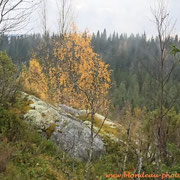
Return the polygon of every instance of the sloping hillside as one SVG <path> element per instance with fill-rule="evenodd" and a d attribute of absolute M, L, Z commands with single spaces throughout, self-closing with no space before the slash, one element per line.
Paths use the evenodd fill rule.
<path fill-rule="evenodd" d="M 66 111 L 62 107 L 56 108 L 50 105 L 47 109 L 47 104 L 34 96 L 24 95 L 24 99 L 19 95 L 14 105 L 6 110 L 2 108 L 0 110 L 0 164 L 0 179 L 16 179 L 20 180 L 31 179 L 51 179 L 56 180 L 72 179 L 83 179 L 84 169 L 86 163 L 84 161 L 78 160 L 80 156 L 76 156 L 76 152 L 81 152 L 79 155 L 83 155 L 81 154 L 86 144 L 84 139 L 80 141 L 82 146 L 75 146 L 76 151 L 66 152 L 62 143 L 53 143 L 54 139 L 52 137 L 54 132 L 59 132 L 60 136 L 58 137 L 63 137 L 63 133 L 68 136 L 67 132 L 71 132 L 72 128 L 78 122 L 81 126 L 82 129 L 88 132 L 88 118 L 85 119 L 81 116 L 76 116 Z M 114 136 L 116 131 L 116 124 L 108 120 L 104 125 L 102 132 L 95 143 L 96 154 L 100 151 L 96 148 L 100 148 L 104 153 L 93 160 L 93 165 L 91 169 L 91 175 L 90 179 L 104 179 L 106 173 L 114 171 L 117 163 L 113 159 L 117 157 L 121 157 L 121 153 L 119 147 L 122 146 L 119 142 L 116 142 L 107 136 L 101 136 L 106 133 L 110 134 L 112 132 L 112 136 Z M 60 121 L 58 115 L 65 120 L 70 122 L 69 126 L 63 121 L 64 127 L 70 127 L 65 130 L 61 130 L 57 128 L 61 126 Z M 102 116 L 96 114 L 96 129 L 99 125 L 98 122 L 102 120 Z M 104 144 L 101 149 L 99 142 L 100 143 L 102 137 Z M 53 127 L 54 123 L 59 123 L 60 126 Z M 33 123 L 29 120 L 35 120 L 36 117 L 37 123 Z M 63 138 L 64 144 L 69 145 L 64 142 L 68 139 Z M 41 117 L 38 115 L 41 109 Z M 77 122 L 73 124 L 72 125 L 72 121 Z M 115 152 L 115 148 L 119 150 Z M 76 144 L 78 144 L 79 138 Z M 54 116 L 55 113 L 57 117 Z M 83 121 L 79 119 L 84 119 Z M 73 156 L 78 158 L 73 158 Z"/>

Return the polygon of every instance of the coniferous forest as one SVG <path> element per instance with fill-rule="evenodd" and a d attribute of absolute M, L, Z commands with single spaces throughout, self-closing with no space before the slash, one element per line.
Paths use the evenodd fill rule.
<path fill-rule="evenodd" d="M 121 34 L 115 33 L 108 35 L 106 29 L 102 32 L 93 33 L 91 40 L 91 44 L 94 51 L 101 56 L 103 61 L 107 64 L 109 64 L 112 71 L 112 87 L 110 93 L 111 98 L 113 107 L 118 110 L 122 109 L 126 103 L 130 103 L 132 106 L 132 108 L 138 107 L 142 107 L 146 106 L 147 109 L 151 110 L 157 107 L 151 99 L 156 95 L 157 90 L 154 84 L 154 80 L 153 76 L 155 69 L 154 61 L 158 56 L 160 52 L 158 41 L 159 43 L 158 37 L 147 38 L 145 33 L 140 35 L 140 34 L 133 35 L 132 33 L 129 37 L 127 34 Z M 28 64 L 33 53 L 44 53 L 37 49 L 46 41 L 47 43 L 46 45 L 48 49 L 53 49 L 53 44 L 54 40 L 58 39 L 58 35 L 49 35 L 43 36 L 39 34 L 34 34 L 32 35 L 10 36 L 3 35 L 1 38 L 1 50 L 5 50 L 15 64 L 21 67 L 22 63 L 28 65 Z M 178 88 L 179 76 L 179 67 L 178 63 L 175 69 L 174 69 L 171 77 L 169 81 L 169 91 L 174 92 Z M 179 47 L 179 42 L 178 35 L 174 36 L 175 37 L 170 37 L 169 44 L 169 50 L 172 45 Z M 179 101 L 177 100 L 174 107 L 177 112 L 179 111 Z M 178 56 L 173 56 L 173 53 L 170 52 L 171 58 L 174 59 L 174 58 L 178 59 Z"/>

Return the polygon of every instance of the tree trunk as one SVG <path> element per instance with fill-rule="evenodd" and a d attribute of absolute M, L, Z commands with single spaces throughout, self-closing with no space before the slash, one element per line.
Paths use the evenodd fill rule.
<path fill-rule="evenodd" d="M 85 169 L 85 173 L 84 180 L 88 180 L 89 178 L 89 173 L 90 171 L 92 158 L 93 150 L 94 135 L 93 128 L 94 130 L 94 116 L 95 114 L 93 110 L 91 113 L 91 128 L 90 143 L 89 152 L 89 156 Z"/>
<path fill-rule="evenodd" d="M 140 180 L 140 176 L 142 167 L 143 158 L 140 154 L 140 157 L 138 159 L 138 176 L 139 174 L 138 180 Z"/>

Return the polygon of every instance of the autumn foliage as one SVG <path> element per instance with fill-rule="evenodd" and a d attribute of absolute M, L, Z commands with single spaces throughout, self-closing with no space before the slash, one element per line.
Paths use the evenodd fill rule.
<path fill-rule="evenodd" d="M 33 56 L 30 61 L 29 66 L 27 69 L 26 66 L 24 66 L 21 74 L 21 81 L 26 91 L 30 93 L 34 93 L 34 94 L 39 96 L 41 99 L 46 100 L 47 100 L 48 95 L 47 78 L 44 73 L 43 74 L 42 68 L 35 56 Z"/>
<path fill-rule="evenodd" d="M 107 98 L 108 89 L 110 88 L 110 70 L 108 70 L 108 66 L 102 60 L 93 50 L 91 46 L 91 37 L 84 33 L 74 33 L 65 35 L 61 41 L 55 42 L 54 51 L 54 62 L 48 67 L 48 71 L 44 73 L 43 69 L 47 69 L 47 67 L 44 67 L 39 64 L 37 59 L 33 58 L 31 60 L 27 71 L 28 75 L 26 77 L 25 86 L 38 92 L 43 99 L 50 99 L 55 103 L 61 103 L 69 105 L 78 108 L 88 109 L 93 108 L 106 107 L 108 103 Z"/>

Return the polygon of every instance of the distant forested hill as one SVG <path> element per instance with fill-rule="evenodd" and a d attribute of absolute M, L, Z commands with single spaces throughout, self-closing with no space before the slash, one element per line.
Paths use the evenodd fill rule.
<path fill-rule="evenodd" d="M 114 32 L 113 34 L 107 35 L 106 30 L 102 32 L 98 32 L 92 35 L 92 44 L 94 51 L 98 53 L 106 63 L 110 64 L 110 68 L 112 69 L 112 78 L 113 84 L 111 92 L 111 97 L 113 105 L 116 109 L 121 109 L 128 102 L 134 107 L 141 107 L 145 105 L 151 110 L 157 107 L 155 103 L 154 105 L 152 99 L 157 89 L 157 88 L 152 77 L 156 72 L 156 64 L 155 66 L 156 59 L 159 54 L 158 39 L 157 37 L 153 37 L 148 39 L 145 34 L 140 35 L 138 34 L 136 35 L 132 34 L 128 37 L 127 34 L 119 34 Z M 53 49 L 54 40 L 58 39 L 58 36 L 52 35 L 51 37 L 48 33 L 45 37 L 39 34 L 35 34 L 31 35 L 11 36 L 2 35 L 0 39 L 0 50 L 6 50 L 8 54 L 12 59 L 14 63 L 20 65 L 23 63 L 28 63 L 30 58 L 33 53 L 41 53 L 46 52 L 50 49 Z M 180 82 L 180 66 L 177 65 L 169 82 L 169 91 L 173 93 L 179 86 Z M 180 42 L 177 35 L 174 37 L 170 37 L 170 43 L 180 48 Z M 180 103 L 177 102 L 174 107 L 178 112 L 180 108 Z M 44 51 L 42 51 L 42 43 L 46 44 L 43 47 Z"/>
<path fill-rule="evenodd" d="M 127 102 L 133 106 L 131 107 L 141 107 L 145 106 L 151 110 L 156 108 L 158 104 L 154 104 L 153 98 L 157 98 L 155 95 L 158 90 L 155 77 L 158 77 L 158 58 L 160 55 L 160 49 L 157 37 L 152 37 L 148 39 L 145 33 L 141 35 L 137 34 L 138 35 L 130 34 L 132 35 L 114 33 L 107 36 L 106 29 L 102 33 L 98 32 L 92 36 L 92 45 L 95 51 L 102 56 L 103 60 L 110 65 L 112 71 L 112 76 L 113 84 L 111 93 L 113 105 L 118 110 L 122 108 Z M 173 93 L 179 89 L 180 77 L 180 67 L 178 63 L 174 69 L 173 68 L 173 73 L 168 83 L 168 91 L 173 97 Z M 180 46 L 180 42 L 177 35 L 174 37 L 169 37 L 169 54 L 170 54 L 168 58 L 170 63 L 173 62 L 175 57 L 171 55 L 171 45 L 175 45 L 178 47 Z M 174 107 L 178 112 L 180 108 L 180 104 L 177 99 Z M 171 64 L 166 66 L 167 72 Z M 167 97 L 167 102 L 170 97 Z"/>

